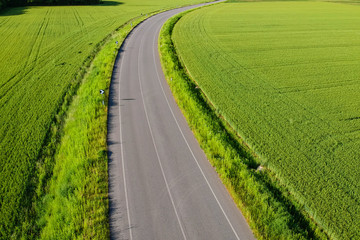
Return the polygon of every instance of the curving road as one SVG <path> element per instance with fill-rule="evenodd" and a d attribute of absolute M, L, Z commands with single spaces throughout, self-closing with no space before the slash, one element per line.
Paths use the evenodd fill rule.
<path fill-rule="evenodd" d="M 186 7 L 165 12 L 152 17 L 137 26 L 124 42 L 115 63 L 110 91 L 108 127 L 110 226 L 111 239 L 144 239 L 149 240 L 202 239 L 206 240 L 217 239 L 254 239 L 248 225 L 203 153 L 175 102 L 162 72 L 157 49 L 158 34 L 163 24 L 170 16 L 193 7 Z"/>

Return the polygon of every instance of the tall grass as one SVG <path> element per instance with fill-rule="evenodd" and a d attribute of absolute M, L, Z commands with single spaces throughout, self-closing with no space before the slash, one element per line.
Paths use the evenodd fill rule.
<path fill-rule="evenodd" d="M 204 94 L 189 77 L 184 66 L 178 58 L 172 39 L 172 31 L 174 26 L 185 13 L 181 13 L 166 22 L 161 31 L 159 44 L 162 66 L 169 85 L 179 106 L 183 112 L 191 128 L 209 160 L 216 170 L 250 225 L 258 239 L 324 239 L 328 238 L 316 224 L 302 212 L 301 206 L 292 201 L 291 196 L 285 194 L 284 187 L 277 182 L 266 168 L 261 171 L 256 170 L 259 165 L 256 155 L 245 144 L 221 117 L 212 106 Z"/>
<path fill-rule="evenodd" d="M 72 239 L 76 238 L 83 239 L 109 239 L 108 210 L 108 186 L 106 142 L 107 96 L 115 57 L 122 41 L 131 28 L 129 23 L 123 28 L 112 35 L 105 46 L 96 56 L 91 67 L 82 84 L 69 110 L 63 132 L 63 136 L 55 157 L 55 164 L 52 178 L 49 184 L 49 190 L 43 198 L 40 207 L 43 213 L 38 221 L 41 229 L 41 239 Z M 100 94 L 100 89 L 105 90 L 105 95 Z"/>

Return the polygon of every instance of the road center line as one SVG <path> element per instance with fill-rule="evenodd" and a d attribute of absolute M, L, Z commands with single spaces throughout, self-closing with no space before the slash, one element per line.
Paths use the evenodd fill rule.
<path fill-rule="evenodd" d="M 157 68 L 156 67 L 157 78 L 158 76 L 158 81 L 160 85 L 168 106 L 176 123 L 181 134 L 185 142 L 193 157 L 193 158 L 197 165 L 209 188 L 211 191 L 217 203 L 225 217 L 231 228 L 237 239 L 240 240 L 240 239 L 233 226 L 224 210 L 217 197 L 207 178 L 204 173 L 200 165 L 191 148 L 186 138 L 185 137 L 183 132 L 175 116 L 173 111 L 167 98 L 163 87 L 161 83 L 160 76 L 160 75 Z M 158 42 L 156 40 L 158 35 L 154 35 L 153 46 L 153 54 L 154 62 L 156 62 L 155 53 L 155 48 L 158 49 L 156 42 Z"/>
<path fill-rule="evenodd" d="M 123 66 L 123 60 L 126 53 L 124 50 L 124 54 L 121 57 L 120 69 L 119 84 L 119 121 L 120 129 L 119 127 L 120 137 L 120 145 L 121 153 L 122 165 L 122 169 L 124 185 L 125 198 L 127 215 L 129 228 L 129 240 L 132 240 L 132 231 L 130 215 L 129 209 L 129 205 L 127 189 L 126 177 L 125 164 L 124 153 L 124 149 L 122 133 L 121 111 L 121 105 L 120 103 L 121 99 L 120 95 L 121 91 L 121 78 Z M 126 38 L 124 43 L 125 43 L 120 49 L 125 47 L 127 44 Z"/>
<path fill-rule="evenodd" d="M 177 211 L 175 205 L 172 195 L 170 191 L 169 185 L 166 178 L 162 164 L 160 158 L 158 151 L 153 134 L 150 123 L 146 107 L 144 99 L 144 96 L 141 82 L 140 67 L 140 54 L 141 54 L 143 50 L 143 46 L 144 38 L 142 38 L 138 57 L 138 78 L 140 86 L 140 90 L 142 98 L 143 105 L 147 121 L 148 126 L 152 140 L 157 157 L 157 158 L 162 174 L 171 202 L 175 213 L 183 236 L 185 240 L 187 240 L 184 229 L 183 227 Z"/>

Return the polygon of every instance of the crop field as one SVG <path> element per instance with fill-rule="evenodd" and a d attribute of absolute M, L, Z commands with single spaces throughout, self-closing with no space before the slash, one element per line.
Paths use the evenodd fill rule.
<path fill-rule="evenodd" d="M 356 5 L 310 1 L 292 1 L 290 2 L 248 2 L 226 3 L 194 11 L 181 18 L 174 28 L 173 39 L 178 53 L 193 80 L 197 83 L 216 109 L 217 113 L 223 117 L 256 154 L 260 164 L 275 174 L 280 183 L 284 185 L 314 221 L 333 239 L 360 239 L 360 168 L 358 167 L 360 152 L 360 7 Z"/>
<path fill-rule="evenodd" d="M 60 120 L 56 118 L 56 113 L 61 111 L 62 105 L 68 100 L 63 98 L 80 82 L 79 73 L 85 68 L 84 64 L 88 62 L 96 47 L 104 38 L 127 21 L 140 15 L 162 9 L 201 2 L 197 0 L 178 0 L 174 1 L 158 0 L 153 1 L 135 0 L 126 0 L 122 1 L 105 1 L 101 5 L 89 6 L 25 7 L 8 9 L 0 13 L 0 151 L 0 238 L 10 238 L 11 233 L 23 231 L 21 225 L 24 219 L 25 212 L 29 210 L 33 200 L 38 181 L 38 159 L 43 153 L 42 148 L 50 131 L 57 132 L 56 128 L 51 129 L 52 123 Z"/>

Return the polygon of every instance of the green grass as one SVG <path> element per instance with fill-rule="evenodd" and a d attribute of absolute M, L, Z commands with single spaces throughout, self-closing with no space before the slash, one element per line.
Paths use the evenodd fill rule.
<path fill-rule="evenodd" d="M 0 42 L 1 46 L 0 59 L 0 167 L 0 239 L 25 237 L 30 238 L 38 236 L 40 227 L 47 229 L 46 224 L 53 220 L 43 218 L 34 226 L 35 216 L 46 214 L 47 210 L 39 208 L 36 203 L 46 196 L 47 191 L 56 191 L 56 180 L 62 181 L 62 174 L 53 159 L 56 151 L 60 151 L 56 156 L 61 161 L 63 148 L 58 146 L 63 135 L 63 122 L 73 95 L 75 95 L 81 81 L 95 55 L 108 35 L 132 18 L 161 9 L 200 2 L 196 0 L 180 0 L 171 2 L 162 0 L 147 2 L 140 0 L 106 2 L 100 6 L 44 7 L 15 8 L 2 12 L 0 16 Z M 46 209 L 56 209 L 56 205 L 60 206 L 61 201 L 55 200 L 58 195 L 51 193 L 45 201 Z M 70 166 L 65 180 L 74 178 L 78 181 L 92 171 L 90 167 L 83 173 L 72 175 Z M 84 139 L 86 148 L 99 143 L 77 135 L 73 140 L 78 143 Z M 68 188 L 64 185 L 63 195 L 74 196 L 82 189 Z M 70 232 L 76 236 L 81 236 L 84 226 L 76 225 Z M 81 119 L 94 131 L 89 117 Z M 58 210 L 53 210 L 52 217 L 57 217 Z M 73 152 L 73 157 L 62 157 L 68 159 L 74 158 L 78 152 Z M 101 69 L 110 67 L 101 63 Z M 96 181 L 95 185 L 105 183 Z M 101 174 L 102 181 L 107 181 Z M 55 171 L 52 177 L 53 166 Z M 91 225 L 98 223 L 85 223 Z M 83 215 L 79 219 L 85 219 Z M 102 119 L 104 125 L 106 120 Z"/>
<path fill-rule="evenodd" d="M 49 189 L 39 202 L 38 208 L 40 213 L 38 215 L 37 224 L 41 230 L 40 239 L 109 239 L 108 201 L 107 147 L 106 143 L 107 125 L 107 97 L 114 63 L 117 52 L 124 38 L 133 27 L 128 24 L 110 36 L 106 44 L 95 57 L 88 74 L 85 77 L 68 111 L 63 130 L 63 136 L 55 156 L 53 176 L 49 184 Z M 101 88 L 107 93 L 103 97 L 99 92 Z M 133 22 L 133 26 L 142 20 L 139 19 Z"/>
<path fill-rule="evenodd" d="M 272 183 L 279 187 L 282 195 L 293 201 L 298 212 L 303 212 L 316 222 L 332 239 L 360 239 L 360 171 L 356 164 L 360 151 L 359 91 L 360 59 L 360 8 L 354 5 L 316 2 L 260 2 L 258 3 L 228 3 L 202 9 L 185 15 L 174 28 L 173 37 L 176 48 L 190 75 L 216 110 L 217 114 L 226 120 L 256 156 L 255 161 L 266 167 L 268 178 L 277 179 L 278 183 Z M 239 172 L 229 176 L 234 181 L 242 176 Z"/>

